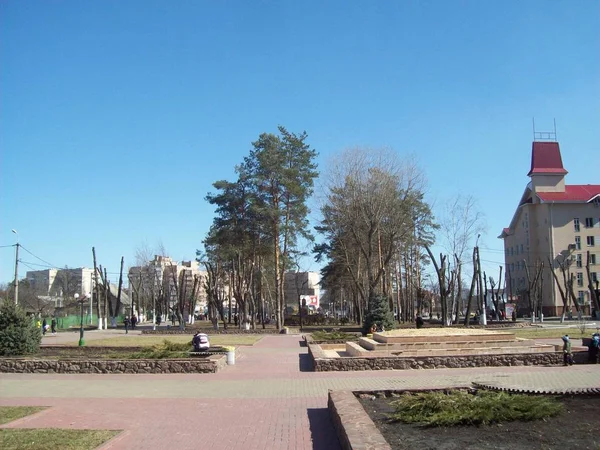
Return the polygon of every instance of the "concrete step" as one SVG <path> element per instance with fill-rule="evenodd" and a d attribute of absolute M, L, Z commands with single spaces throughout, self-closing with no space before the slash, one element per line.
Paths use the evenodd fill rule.
<path fill-rule="evenodd" d="M 494 340 L 481 341 L 472 339 L 466 339 L 463 341 L 439 342 L 409 342 L 385 344 L 369 338 L 361 337 L 358 342 L 364 348 L 371 351 L 386 349 L 397 351 L 406 351 L 424 349 L 438 349 L 443 348 L 447 349 L 458 348 L 504 347 L 517 347 L 530 346 L 534 344 L 534 340 L 515 338 L 511 339 L 501 338 Z"/>
<path fill-rule="evenodd" d="M 414 343 L 421 342 L 432 343 L 453 342 L 476 341 L 485 342 L 483 341 L 506 340 L 515 340 L 515 335 L 511 332 L 492 332 L 483 330 L 477 331 L 468 330 L 468 332 L 462 329 L 456 330 L 444 330 L 444 334 L 440 328 L 440 334 L 427 334 L 427 331 L 433 329 L 423 329 L 422 334 L 418 334 L 419 330 L 410 330 L 412 334 L 408 333 L 403 335 L 399 334 L 373 333 L 373 340 L 380 343 L 386 343 L 390 344 L 401 343 Z"/>
<path fill-rule="evenodd" d="M 450 356 L 473 355 L 512 354 L 541 353 L 558 351 L 555 345 L 536 344 L 525 346 L 498 346 L 450 348 L 434 348 L 411 350 L 400 350 L 391 346 L 387 348 L 383 347 L 379 347 L 375 350 L 368 350 L 356 343 L 352 342 L 346 342 L 346 352 L 349 356 L 362 357 L 411 357 L 434 356 Z"/>

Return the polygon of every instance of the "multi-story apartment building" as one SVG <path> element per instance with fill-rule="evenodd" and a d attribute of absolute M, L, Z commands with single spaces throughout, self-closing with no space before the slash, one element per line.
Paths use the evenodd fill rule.
<path fill-rule="evenodd" d="M 71 297 L 76 293 L 84 295 L 92 292 L 93 280 L 93 269 L 82 267 L 83 268 L 65 269 L 50 269 L 35 271 L 28 271 L 25 276 L 31 287 L 37 295 L 55 297 Z"/>
<path fill-rule="evenodd" d="M 297 309 L 299 294 L 301 299 L 305 300 L 310 309 L 314 310 L 319 308 L 320 290 L 319 284 L 320 276 L 318 272 L 288 272 L 284 274 L 284 295 L 286 307 L 292 307 Z"/>
<path fill-rule="evenodd" d="M 196 311 L 203 311 L 206 306 L 207 297 L 205 288 L 206 272 L 201 270 L 198 261 L 187 261 L 177 262 L 167 256 L 156 255 L 153 260 L 142 266 L 137 266 L 129 268 L 129 276 L 130 284 L 135 291 L 138 287 L 144 291 L 144 295 L 150 297 L 153 289 L 155 296 L 164 295 L 168 298 L 170 308 L 177 302 L 177 290 L 175 286 L 175 282 L 180 283 L 183 276 L 183 284 L 188 295 L 192 292 L 195 276 L 199 277 L 198 283 L 199 283 L 196 307 Z"/>
<path fill-rule="evenodd" d="M 589 266 L 592 285 L 597 290 L 600 277 L 600 184 L 570 185 L 565 182 L 567 172 L 564 167 L 558 142 L 548 141 L 534 141 L 532 147 L 531 168 L 528 174 L 531 180 L 527 185 L 508 228 L 504 229 L 499 237 L 504 240 L 507 292 L 509 299 L 518 299 L 521 306 L 528 303 L 526 296 L 528 282 L 527 268 L 532 279 L 536 270 L 543 262 L 541 291 L 543 315 L 560 315 L 563 311 L 563 303 L 559 289 L 566 290 L 561 266 L 566 267 L 567 279 L 573 274 L 573 290 L 578 302 L 586 311 L 590 311 L 592 295 L 589 288 L 586 267 L 589 251 Z M 557 275 L 559 285 L 550 270 Z"/>

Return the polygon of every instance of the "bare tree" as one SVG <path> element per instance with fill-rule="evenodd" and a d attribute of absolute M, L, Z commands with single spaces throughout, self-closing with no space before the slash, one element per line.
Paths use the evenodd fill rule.
<path fill-rule="evenodd" d="M 558 277 L 555 272 L 554 265 L 552 259 L 548 257 L 549 268 L 557 287 L 561 298 L 563 303 L 563 308 L 561 316 L 560 323 L 564 323 L 565 316 L 568 308 L 568 294 L 559 281 Z M 560 266 L 561 263 L 556 260 L 556 264 Z M 561 272 L 563 270 L 561 267 Z"/>
<path fill-rule="evenodd" d="M 588 282 L 588 287 L 590 294 L 591 304 L 595 311 L 600 311 L 600 303 L 597 294 L 596 290 L 594 289 L 593 282 L 590 270 L 590 252 L 588 249 L 587 253 L 586 266 L 586 271 Z"/>
<path fill-rule="evenodd" d="M 535 321 L 538 298 L 539 298 L 539 289 L 540 279 L 544 266 L 543 262 L 538 260 L 536 261 L 533 274 L 531 272 L 528 264 L 526 260 L 523 260 L 527 278 L 527 285 L 526 292 L 528 300 L 528 304 L 531 317 Z"/>
<path fill-rule="evenodd" d="M 412 252 L 409 247 L 400 244 L 409 242 L 418 243 L 426 240 L 427 231 L 433 227 L 431 211 L 423 200 L 424 176 L 412 160 L 400 158 L 397 154 L 387 150 L 354 149 L 345 152 L 333 161 L 329 172 L 326 199 L 321 209 L 324 218 L 319 229 L 330 242 L 328 257 L 344 264 L 356 290 L 366 308 L 376 294 L 389 294 L 387 276 L 391 276 L 393 267 L 392 260 L 400 247 Z"/>

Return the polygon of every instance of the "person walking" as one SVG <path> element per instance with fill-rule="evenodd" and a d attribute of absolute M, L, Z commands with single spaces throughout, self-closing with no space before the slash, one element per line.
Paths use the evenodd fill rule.
<path fill-rule="evenodd" d="M 131 318 L 131 329 L 134 330 L 138 320 L 137 321 L 137 317 L 134 313 Z"/>
<path fill-rule="evenodd" d="M 42 331 L 43 335 L 45 335 L 47 330 L 47 323 L 46 318 L 44 318 L 42 324 Z"/>
<path fill-rule="evenodd" d="M 51 320 L 51 331 L 53 335 L 57 332 L 56 331 L 57 321 L 55 316 L 53 316 Z"/>
<path fill-rule="evenodd" d="M 130 319 L 127 317 L 126 316 L 124 320 L 125 330 L 126 334 L 128 334 L 128 332 L 130 324 Z"/>
<path fill-rule="evenodd" d="M 565 334 L 562 338 L 563 342 L 563 356 L 564 366 L 573 366 L 572 347 L 571 342 L 569 336 Z"/>
<path fill-rule="evenodd" d="M 596 364 L 600 363 L 600 333 L 598 331 L 592 335 L 592 337 L 588 347 L 588 359 L 590 363 Z"/>

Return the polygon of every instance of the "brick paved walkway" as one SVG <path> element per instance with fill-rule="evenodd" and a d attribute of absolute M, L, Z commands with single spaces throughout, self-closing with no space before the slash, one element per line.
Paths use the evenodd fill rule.
<path fill-rule="evenodd" d="M 373 389 L 454 386 L 467 386 L 474 381 L 510 388 L 537 388 L 544 389 L 600 387 L 600 365 L 585 365 L 569 367 L 513 367 L 400 371 L 348 372 L 311 372 L 306 348 L 300 346 L 300 336 L 265 336 L 254 347 L 241 347 L 235 364 L 216 374 L 110 375 L 0 374 L 0 405 L 44 405 L 52 408 L 4 426 L 17 428 L 24 427 L 98 428 L 121 429 L 126 431 L 102 448 L 119 449 L 158 449 L 167 448 L 190 449 L 339 449 L 337 439 L 328 417 L 326 406 L 328 389 Z"/>

